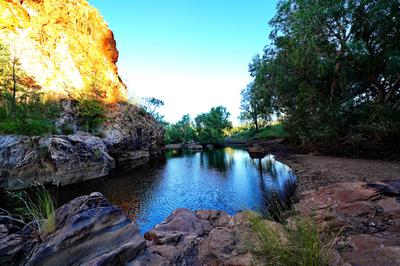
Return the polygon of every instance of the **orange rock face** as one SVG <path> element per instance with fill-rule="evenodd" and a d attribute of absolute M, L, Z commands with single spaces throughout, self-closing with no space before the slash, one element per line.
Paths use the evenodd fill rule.
<path fill-rule="evenodd" d="M 28 76 L 32 78 L 43 91 L 49 95 L 65 98 L 70 96 L 77 97 L 93 86 L 106 92 L 105 102 L 114 102 L 126 100 L 126 88 L 119 78 L 116 63 L 118 59 L 118 53 L 113 33 L 109 28 L 97 10 L 88 4 L 87 0 L 48 0 L 44 1 L 38 0 L 0 0 L 0 39 L 2 43 L 8 45 L 11 53 L 19 59 L 22 68 Z"/>

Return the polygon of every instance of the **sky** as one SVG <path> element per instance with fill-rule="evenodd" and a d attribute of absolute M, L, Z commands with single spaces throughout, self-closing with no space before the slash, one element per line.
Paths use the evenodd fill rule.
<path fill-rule="evenodd" d="M 89 0 L 90 3 L 98 9 L 114 33 L 119 53 L 118 67 L 121 78 L 128 87 L 128 92 L 131 97 L 155 97 L 164 101 L 165 105 L 159 111 L 168 122 L 176 122 L 185 114 L 190 114 L 193 119 L 197 114 L 209 111 L 213 106 L 224 105 L 231 114 L 231 120 L 236 124 L 240 109 L 240 92 L 249 83 L 248 64 L 257 53 L 262 53 L 263 47 L 269 43 L 268 37 L 270 30 L 267 22 L 275 15 L 276 0 L 113 0 Z"/>

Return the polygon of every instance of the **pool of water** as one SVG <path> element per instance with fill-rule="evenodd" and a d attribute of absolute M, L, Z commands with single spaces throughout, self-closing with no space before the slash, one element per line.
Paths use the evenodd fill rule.
<path fill-rule="evenodd" d="M 59 188 L 55 192 L 58 205 L 62 204 L 78 196 L 98 191 L 102 192 L 106 197 L 125 211 L 127 215 L 138 222 L 142 233 L 147 231 L 163 220 L 176 208 L 205 209 L 217 209 L 224 210 L 230 214 L 249 209 L 265 213 L 271 205 L 279 201 L 287 201 L 293 193 L 296 177 L 290 168 L 274 159 L 272 155 L 257 159 L 252 159 L 246 150 L 231 148 L 224 148 L 197 152 L 167 151 L 165 159 L 154 161 L 142 167 L 126 173 L 76 184 Z"/>

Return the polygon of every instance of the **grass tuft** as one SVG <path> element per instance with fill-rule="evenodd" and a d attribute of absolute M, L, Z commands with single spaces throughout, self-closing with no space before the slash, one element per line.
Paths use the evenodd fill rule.
<path fill-rule="evenodd" d="M 295 226 L 289 227 L 271 221 L 265 220 L 262 217 L 256 216 L 250 219 L 254 235 L 253 243 L 250 248 L 256 259 L 258 261 L 265 265 L 271 265 L 281 266 L 291 265 L 308 266 L 327 265 L 324 246 L 321 242 L 317 226 L 312 218 L 296 217 Z"/>
<path fill-rule="evenodd" d="M 52 198 L 50 194 L 43 185 L 33 187 L 32 196 L 29 196 L 25 191 L 19 192 L 14 192 L 9 194 L 22 206 L 18 210 L 23 216 L 30 220 L 34 222 L 41 236 L 45 236 L 55 231 L 56 227 L 55 214 L 55 206 Z"/>

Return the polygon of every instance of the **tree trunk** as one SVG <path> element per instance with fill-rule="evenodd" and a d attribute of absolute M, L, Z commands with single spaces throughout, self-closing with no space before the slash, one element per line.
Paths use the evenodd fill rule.
<path fill-rule="evenodd" d="M 15 118 L 16 114 L 16 94 L 17 84 L 16 75 L 15 66 L 16 64 L 17 63 L 13 62 L 12 70 L 13 88 L 12 100 L 11 107 L 11 113 L 13 118 Z"/>
<path fill-rule="evenodd" d="M 258 119 L 256 115 L 254 118 L 253 118 L 256 130 L 256 133 L 260 132 L 259 131 Z"/>

